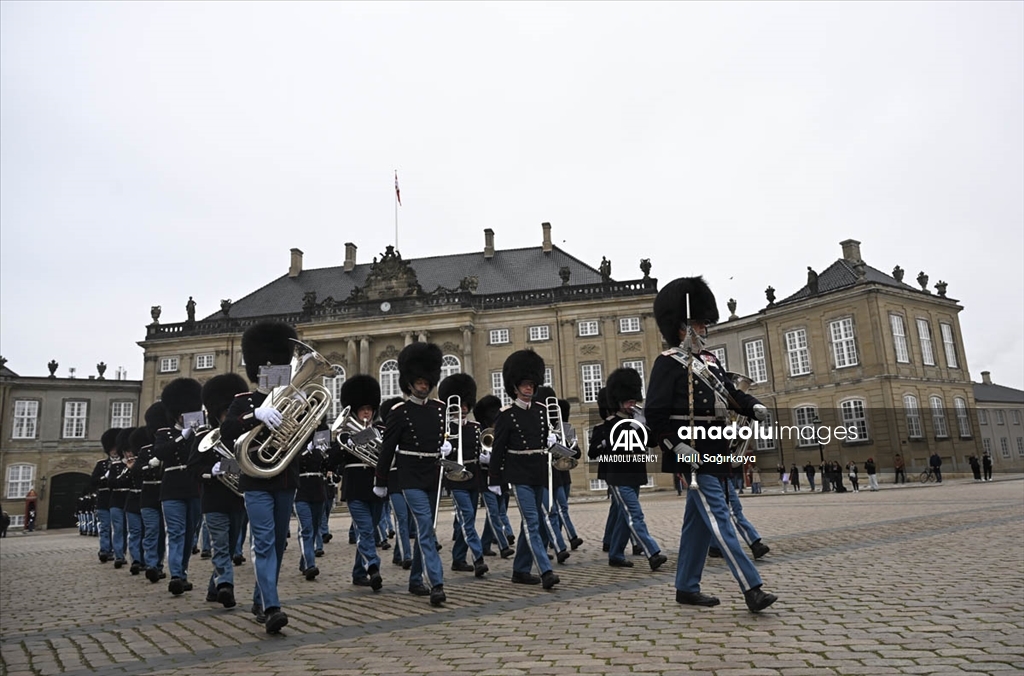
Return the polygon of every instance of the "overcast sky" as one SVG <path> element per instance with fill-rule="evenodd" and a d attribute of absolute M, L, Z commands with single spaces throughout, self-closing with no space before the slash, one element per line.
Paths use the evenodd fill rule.
<path fill-rule="evenodd" d="M 741 316 L 763 308 L 769 283 L 782 299 L 805 284 L 808 264 L 820 272 L 841 255 L 840 240 L 858 239 L 867 263 L 887 273 L 899 263 L 911 284 L 921 269 L 965 307 L 960 316 L 971 377 L 990 369 L 995 382 L 1024 389 L 1024 3 L 848 3 L 338 3 L 4 3 L 0 7 L 0 350 L 19 375 L 46 375 L 50 359 L 86 378 L 100 361 L 141 378 L 144 331 L 153 305 L 162 305 L 164 323 L 184 321 L 186 300 L 194 295 L 200 319 L 287 272 L 291 247 L 303 249 L 306 269 L 341 265 L 346 241 L 357 243 L 359 262 L 368 262 L 395 239 L 394 170 L 400 179 L 399 248 L 405 258 L 481 250 L 487 226 L 495 230 L 497 248 L 540 246 L 542 221 L 552 222 L 554 243 L 595 267 L 607 255 L 615 280 L 640 278 L 639 259 L 649 257 L 661 285 L 681 275 L 705 274 L 727 317 L 726 299 L 737 298 Z"/>

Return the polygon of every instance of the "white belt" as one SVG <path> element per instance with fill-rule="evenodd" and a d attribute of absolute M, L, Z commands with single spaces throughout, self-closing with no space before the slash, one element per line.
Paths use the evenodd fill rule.
<path fill-rule="evenodd" d="M 353 464 L 348 464 L 344 465 L 344 469 L 353 468 L 358 468 L 375 469 L 368 464 L 362 463 L 355 463 Z"/>
<path fill-rule="evenodd" d="M 426 457 L 435 458 L 440 457 L 440 451 L 430 452 L 423 452 L 400 449 L 396 452 L 401 455 L 420 457 Z"/>
<path fill-rule="evenodd" d="M 178 465 L 180 466 L 165 467 L 164 470 L 165 472 L 186 469 L 188 465 Z"/>
<path fill-rule="evenodd" d="M 141 493 L 142 491 L 142 489 L 129 489 L 129 492 L 134 493 Z"/>
<path fill-rule="evenodd" d="M 669 420 L 682 420 L 687 421 L 692 420 L 696 422 L 714 422 L 718 421 L 725 422 L 725 417 L 707 416 L 693 416 L 693 417 L 682 415 L 670 415 Z"/>
<path fill-rule="evenodd" d="M 163 482 L 159 480 L 148 480 L 143 482 L 144 485 L 159 485 Z"/>
<path fill-rule="evenodd" d="M 131 490 L 127 488 L 115 488 L 117 489 L 112 489 L 116 492 L 125 492 Z"/>
<path fill-rule="evenodd" d="M 321 472 L 308 472 L 304 473 L 300 473 L 299 476 L 302 477 L 309 477 L 313 476 L 317 477 L 321 477 L 323 476 Z"/>
<path fill-rule="evenodd" d="M 538 449 L 516 450 L 507 449 L 506 452 L 510 454 L 519 455 L 547 454 L 547 449 Z"/>

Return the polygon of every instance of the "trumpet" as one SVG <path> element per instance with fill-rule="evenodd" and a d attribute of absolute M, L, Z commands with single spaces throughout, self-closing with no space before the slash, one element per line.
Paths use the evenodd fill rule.
<path fill-rule="evenodd" d="M 454 482 L 464 482 L 472 478 L 473 474 L 464 466 L 463 445 L 463 423 L 461 399 L 458 395 L 453 395 L 446 401 L 445 428 L 445 438 L 450 442 L 452 437 L 457 437 L 457 457 L 455 461 L 448 460 L 442 457 L 440 461 L 447 479 Z M 454 425 L 458 431 L 453 434 L 451 430 Z"/>
<path fill-rule="evenodd" d="M 370 423 L 364 423 L 357 418 L 350 415 L 351 407 L 346 405 L 331 427 L 331 435 L 353 455 L 366 465 L 375 468 L 379 459 L 382 440 L 379 430 Z M 345 433 L 349 435 L 346 443 L 342 443 L 342 437 Z"/>
<path fill-rule="evenodd" d="M 544 405 L 547 415 L 548 428 L 557 436 L 557 442 L 547 450 L 551 456 L 551 463 L 554 468 L 560 471 L 570 471 L 579 465 L 574 453 L 566 444 L 566 437 L 561 415 L 561 410 L 556 397 L 548 397 L 545 401 Z"/>
<path fill-rule="evenodd" d="M 333 366 L 310 346 L 295 339 L 290 339 L 308 353 L 297 358 L 296 373 L 288 385 L 275 387 L 260 408 L 276 408 L 282 415 L 282 423 L 277 429 L 272 430 L 262 423 L 237 439 L 235 443 L 235 455 L 243 473 L 251 477 L 266 479 L 276 476 L 286 469 L 292 460 L 304 450 L 307 439 L 312 435 L 331 406 L 333 396 L 322 386 L 312 381 L 334 373 Z"/>
<path fill-rule="evenodd" d="M 482 430 L 480 439 L 482 452 L 488 454 L 492 452 L 494 440 L 494 428 L 492 427 Z"/>
<path fill-rule="evenodd" d="M 216 452 L 222 457 L 221 464 L 224 473 L 215 476 L 220 481 L 239 497 L 244 497 L 240 487 L 241 470 L 233 453 L 220 441 L 221 433 L 219 428 L 212 430 L 203 436 L 197 448 L 198 453 L 204 453 L 212 450 Z M 213 475 L 203 475 L 203 478 L 211 478 Z"/>

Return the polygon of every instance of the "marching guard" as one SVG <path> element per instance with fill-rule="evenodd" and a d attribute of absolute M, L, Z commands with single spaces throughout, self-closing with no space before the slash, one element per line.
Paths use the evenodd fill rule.
<path fill-rule="evenodd" d="M 104 458 L 95 464 L 91 480 L 92 486 L 96 493 L 95 507 L 99 544 L 98 558 L 101 563 L 114 559 L 114 555 L 111 532 L 110 499 L 111 495 L 110 482 L 110 472 L 114 454 L 116 454 L 116 441 L 119 429 L 113 428 L 105 431 L 101 436 L 101 444 L 105 454 Z"/>
<path fill-rule="evenodd" d="M 492 542 L 498 543 L 501 558 L 507 558 L 513 555 L 514 551 L 511 547 L 512 529 L 507 516 L 507 510 L 509 489 L 507 484 L 503 487 L 502 495 L 498 495 L 482 486 L 481 493 L 486 513 L 485 525 L 481 537 L 484 556 L 493 556 L 497 554 L 490 548 Z M 477 402 L 473 409 L 473 416 L 482 429 L 480 460 L 481 483 L 488 481 L 491 457 L 491 445 L 483 445 L 483 433 L 489 433 L 493 442 L 493 426 L 501 407 L 501 401 L 496 395 L 486 395 Z"/>
<path fill-rule="evenodd" d="M 166 533 L 160 498 L 163 472 L 161 463 L 154 453 L 153 442 L 159 430 L 173 426 L 173 421 L 162 402 L 157 401 L 146 410 L 144 417 L 147 436 L 147 444 L 141 448 L 135 467 L 141 476 L 142 482 L 142 491 L 140 495 L 140 511 L 143 522 L 143 540 L 142 544 L 146 578 L 153 584 L 166 577 L 164 566 L 166 555 Z"/>
<path fill-rule="evenodd" d="M 768 420 L 768 410 L 756 398 L 737 389 L 716 362 L 707 363 L 701 355 L 707 335 L 707 327 L 717 322 L 719 315 L 714 295 L 700 276 L 673 280 L 659 292 L 654 303 L 654 313 L 660 332 L 670 347 L 657 358 L 652 368 L 647 396 L 647 421 L 664 453 L 662 470 L 667 472 L 688 471 L 692 476 L 682 526 L 676 575 L 676 601 L 682 605 L 717 606 L 720 599 L 701 593 L 700 583 L 710 544 L 714 542 L 723 553 L 727 565 L 741 588 L 749 611 L 759 612 L 776 601 L 778 597 L 762 590 L 762 580 L 754 564 L 742 549 L 731 521 L 726 493 L 730 470 L 728 439 L 706 439 L 706 429 L 726 426 L 726 407 L 760 421 Z M 680 440 L 679 431 L 683 425 L 696 431 L 692 446 Z M 726 457 L 725 461 L 716 463 L 717 456 Z"/>

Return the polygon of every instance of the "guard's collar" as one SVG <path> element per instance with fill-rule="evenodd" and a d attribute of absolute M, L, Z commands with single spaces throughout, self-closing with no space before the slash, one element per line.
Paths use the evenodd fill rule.
<path fill-rule="evenodd" d="M 524 410 L 528 410 L 532 404 L 529 401 L 525 402 L 519 398 L 517 398 L 513 401 L 515 405 Z"/>
<path fill-rule="evenodd" d="M 407 400 L 411 403 L 419 405 L 424 405 L 428 399 L 429 395 L 428 397 L 420 398 L 414 395 L 410 394 Z"/>

